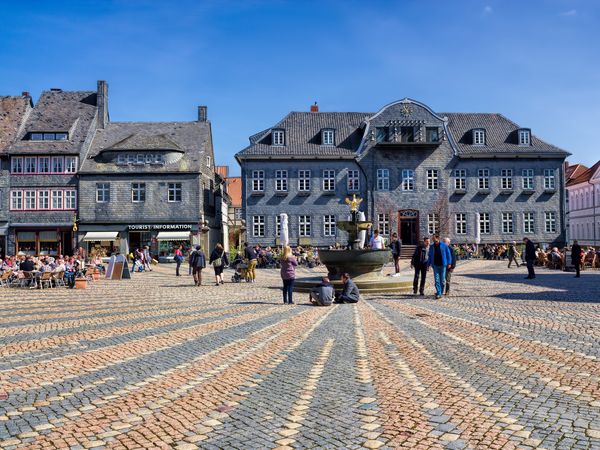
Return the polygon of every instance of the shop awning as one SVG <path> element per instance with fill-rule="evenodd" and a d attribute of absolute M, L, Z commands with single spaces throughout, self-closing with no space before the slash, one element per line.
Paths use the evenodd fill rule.
<path fill-rule="evenodd" d="M 82 241 L 113 241 L 117 239 L 118 231 L 100 231 L 98 232 L 87 232 Z"/>
<path fill-rule="evenodd" d="M 159 241 L 189 241 L 190 237 L 190 231 L 170 231 L 168 232 L 159 232 L 156 238 Z"/>

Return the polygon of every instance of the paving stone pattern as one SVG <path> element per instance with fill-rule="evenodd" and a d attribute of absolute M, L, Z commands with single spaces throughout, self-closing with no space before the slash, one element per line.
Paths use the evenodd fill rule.
<path fill-rule="evenodd" d="M 296 295 L 296 305 L 282 305 L 277 271 L 259 270 L 257 284 L 208 285 L 196 288 L 188 276 L 175 278 L 171 266 L 162 266 L 150 273 L 135 274 L 132 280 L 94 282 L 86 291 L 0 289 L 0 448 L 58 449 L 232 449 L 359 448 L 600 449 L 600 273 L 587 271 L 576 281 L 571 274 L 541 270 L 535 280 L 525 282 L 523 269 L 507 269 L 503 262 L 472 261 L 461 264 L 453 279 L 453 295 L 438 302 L 430 296 L 372 294 L 358 304 L 319 308 L 308 305 L 306 295 Z M 319 273 L 302 269 L 299 274 L 313 276 Z"/>

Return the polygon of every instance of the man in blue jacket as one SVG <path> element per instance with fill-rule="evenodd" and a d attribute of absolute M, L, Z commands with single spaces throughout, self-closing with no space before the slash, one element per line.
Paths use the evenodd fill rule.
<path fill-rule="evenodd" d="M 440 299 L 444 293 L 446 274 L 447 269 L 451 268 L 452 257 L 448 246 L 444 243 L 440 241 L 440 237 L 437 234 L 433 236 L 433 244 L 429 247 L 428 266 L 433 268 L 436 292 L 435 299 Z"/>

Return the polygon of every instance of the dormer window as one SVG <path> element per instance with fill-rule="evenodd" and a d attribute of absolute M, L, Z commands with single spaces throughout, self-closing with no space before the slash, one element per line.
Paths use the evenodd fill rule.
<path fill-rule="evenodd" d="M 53 141 L 58 140 L 60 141 L 68 139 L 68 133 L 64 132 L 54 132 L 50 133 L 44 132 L 45 133 L 39 132 L 33 132 L 29 134 L 29 140 L 36 141 L 48 141 L 46 140 Z"/>
<path fill-rule="evenodd" d="M 284 130 L 278 129 L 272 131 L 272 145 L 277 146 L 284 146 L 285 144 L 285 134 Z"/>
<path fill-rule="evenodd" d="M 474 129 L 473 132 L 473 145 L 481 145 L 481 146 L 485 145 L 485 140 L 486 142 L 485 135 L 485 130 L 483 129 Z"/>
<path fill-rule="evenodd" d="M 529 146 L 531 143 L 531 133 L 529 129 L 522 129 L 518 130 L 518 142 L 520 146 Z"/>
<path fill-rule="evenodd" d="M 322 141 L 322 145 L 326 145 L 331 146 L 335 145 L 334 136 L 334 130 L 332 129 L 323 129 L 321 132 Z"/>

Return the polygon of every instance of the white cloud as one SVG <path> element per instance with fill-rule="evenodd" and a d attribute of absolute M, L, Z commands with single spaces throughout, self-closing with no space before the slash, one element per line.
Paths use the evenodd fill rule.
<path fill-rule="evenodd" d="M 484 7 L 483 12 L 484 15 L 489 15 L 493 13 L 493 8 L 489 5 L 488 5 Z"/>
<path fill-rule="evenodd" d="M 577 11 L 576 9 L 572 9 L 561 13 L 560 15 L 563 16 L 575 16 L 577 15 Z"/>

